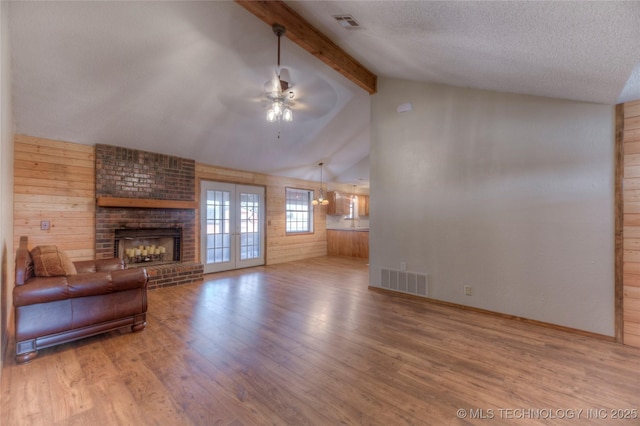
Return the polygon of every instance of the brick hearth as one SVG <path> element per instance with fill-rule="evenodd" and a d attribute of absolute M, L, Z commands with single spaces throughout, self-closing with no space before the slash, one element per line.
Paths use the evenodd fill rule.
<path fill-rule="evenodd" d="M 202 280 L 203 274 L 203 264 L 195 262 L 184 262 L 176 264 L 157 265 L 146 267 L 149 278 L 148 289 L 154 289 L 192 283 Z"/>

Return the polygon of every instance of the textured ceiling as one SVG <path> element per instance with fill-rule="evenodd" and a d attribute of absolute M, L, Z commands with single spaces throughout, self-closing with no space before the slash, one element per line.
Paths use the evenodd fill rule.
<path fill-rule="evenodd" d="M 272 76 L 276 58 L 276 38 L 269 27 L 234 2 L 48 2 L 11 2 L 10 7 L 10 30 L 12 53 L 14 112 L 16 132 L 86 144 L 104 143 L 193 158 L 201 162 L 233 168 L 315 180 L 319 180 L 317 162 L 325 161 L 325 179 L 351 183 L 368 182 L 369 123 L 369 95 L 287 39 L 282 42 L 282 65 L 289 68 L 296 92 L 295 122 L 278 127 L 263 120 L 266 110 L 261 98 L 264 83 Z M 379 76 L 610 104 L 640 98 L 640 2 L 475 2 L 305 1 L 287 3 L 355 58 Z M 340 28 L 331 15 L 350 13 L 362 24 L 358 30 Z"/>
<path fill-rule="evenodd" d="M 611 104 L 629 100 L 619 98 L 636 65 L 640 63 L 640 2 L 578 1 L 470 1 L 301 1 L 287 3 L 349 53 L 378 75 L 409 80 L 435 82 L 459 86 Z M 331 16 L 350 13 L 361 25 L 360 30 L 343 29 Z M 629 97 L 640 98 L 636 85 L 635 92 L 629 87 Z"/>

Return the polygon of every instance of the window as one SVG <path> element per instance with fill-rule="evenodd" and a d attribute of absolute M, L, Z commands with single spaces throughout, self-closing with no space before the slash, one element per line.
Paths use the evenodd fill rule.
<path fill-rule="evenodd" d="M 349 207 L 349 213 L 346 219 L 350 219 L 355 220 L 357 217 L 357 196 L 353 195 L 348 198 L 350 198 Z"/>
<path fill-rule="evenodd" d="M 290 188 L 286 188 L 286 233 L 309 233 L 313 232 L 313 207 L 311 203 L 313 196 L 313 191 L 309 190 Z"/>

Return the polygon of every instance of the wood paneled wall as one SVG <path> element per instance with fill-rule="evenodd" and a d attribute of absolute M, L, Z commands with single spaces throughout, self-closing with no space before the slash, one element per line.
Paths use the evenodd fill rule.
<path fill-rule="evenodd" d="M 14 150 L 15 155 L 14 170 L 14 247 L 18 247 L 19 238 L 24 235 L 28 236 L 30 247 L 43 244 L 56 244 L 74 260 L 94 259 L 95 247 L 95 148 L 91 146 L 20 135 L 16 135 Z M 40 222 L 45 220 L 50 221 L 50 230 L 40 230 Z"/>
<path fill-rule="evenodd" d="M 625 344 L 640 347 L 640 102 L 624 103 L 623 142 L 623 242 L 623 340 Z"/>
<path fill-rule="evenodd" d="M 19 237 L 27 234 L 31 247 L 40 244 L 55 244 L 67 252 L 74 261 L 95 258 L 95 147 L 66 142 L 21 135 L 15 135 L 15 159 L 14 246 L 18 246 Z M 203 179 L 264 186 L 267 194 L 267 235 L 266 264 L 273 264 L 326 255 L 326 206 L 314 208 L 314 234 L 287 236 L 285 230 L 285 187 L 292 187 L 316 190 L 319 183 L 254 173 L 239 171 L 201 164 L 196 165 L 197 191 L 199 197 L 199 182 Z M 49 220 L 52 225 L 49 231 L 40 230 L 41 220 Z M 200 246 L 196 240 L 198 252 Z"/>
<path fill-rule="evenodd" d="M 320 183 L 255 173 L 245 172 L 200 164 L 196 164 L 196 178 L 198 182 L 198 197 L 201 180 L 209 180 L 260 186 L 265 187 L 267 203 L 266 208 L 266 264 L 273 264 L 327 255 L 326 234 L 326 206 L 315 206 L 314 211 L 314 234 L 286 235 L 285 220 L 285 187 L 292 187 L 317 191 Z M 198 241 L 198 250 L 200 245 Z"/>

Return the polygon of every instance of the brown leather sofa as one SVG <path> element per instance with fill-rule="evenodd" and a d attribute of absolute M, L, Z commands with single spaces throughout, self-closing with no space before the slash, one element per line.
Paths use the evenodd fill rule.
<path fill-rule="evenodd" d="M 27 237 L 22 237 L 16 254 L 15 285 L 13 292 L 13 300 L 15 316 L 16 362 L 23 363 L 35 358 L 39 349 L 64 343 L 125 327 L 131 327 L 134 332 L 143 330 L 146 325 L 148 275 L 144 268 L 125 269 L 125 264 L 120 258 L 73 262 L 78 274 L 65 276 L 39 277 L 35 275 L 34 261 L 28 247 Z"/>

